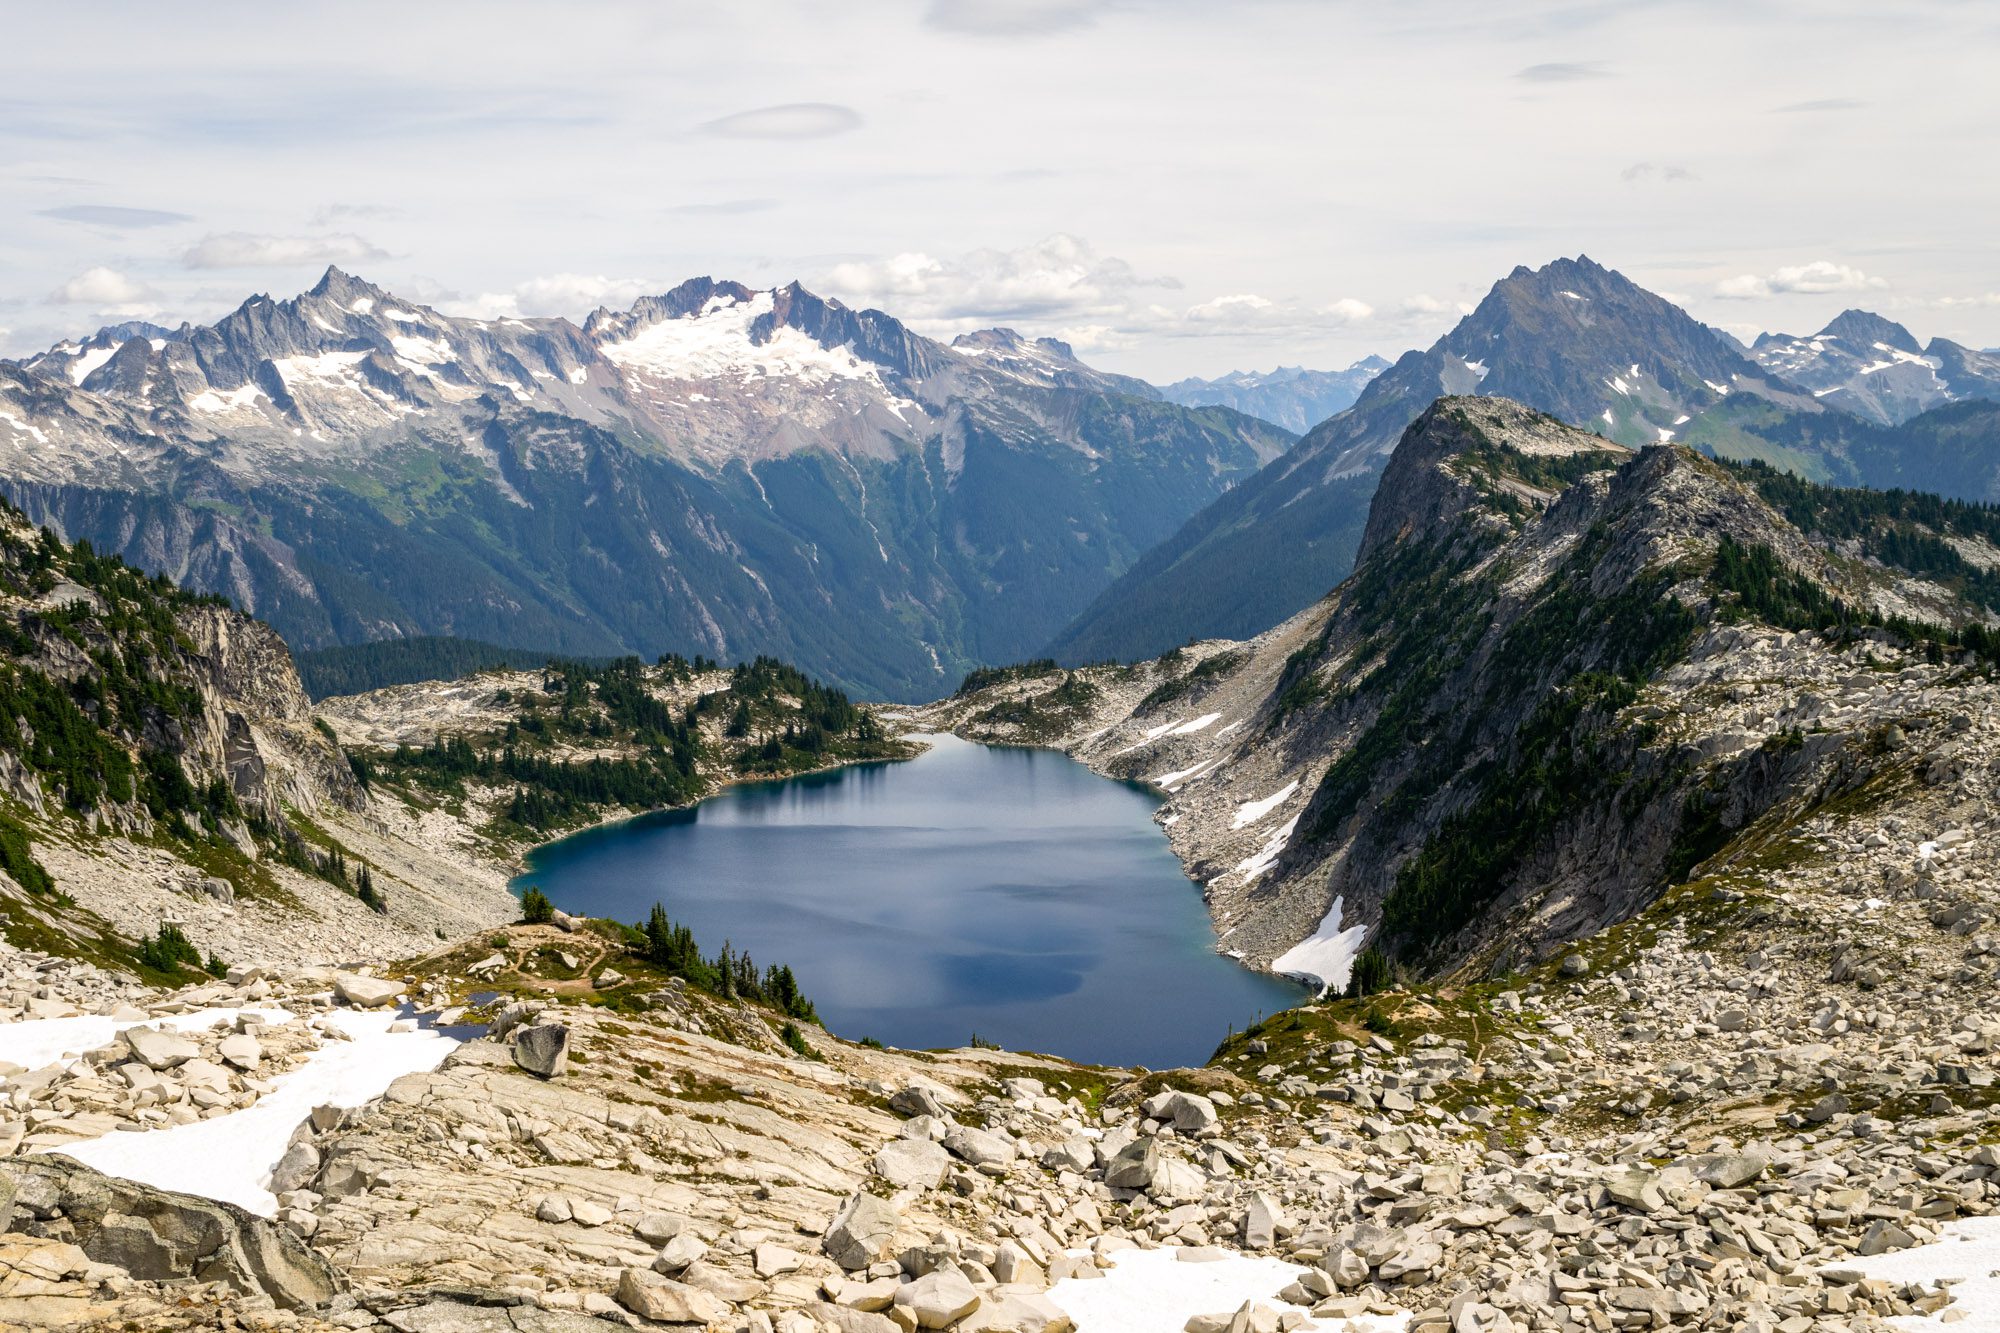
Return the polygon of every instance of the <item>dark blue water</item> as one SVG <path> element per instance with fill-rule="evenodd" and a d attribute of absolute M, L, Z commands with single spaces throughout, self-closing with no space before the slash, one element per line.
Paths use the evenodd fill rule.
<path fill-rule="evenodd" d="M 1204 905 L 1150 818 L 1158 799 L 1142 788 L 1105 779 L 1056 752 L 986 747 L 944 736 L 921 758 L 732 788 L 701 804 L 588 831 L 533 851 L 514 889 L 537 883 L 559 908 L 639 922 L 657 900 L 711 953 L 726 939 L 762 964 L 789 963 L 832 1032 L 914 1048 L 959 1047 L 976 1035 L 1007 1047 L 1095 1062 L 1162 1068 L 1203 1062 L 1226 1034 L 1301 999 L 1301 990 L 1217 955 Z"/>

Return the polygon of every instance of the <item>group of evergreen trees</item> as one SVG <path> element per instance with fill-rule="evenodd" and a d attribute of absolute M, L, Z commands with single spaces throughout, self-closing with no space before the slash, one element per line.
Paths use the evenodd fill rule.
<path fill-rule="evenodd" d="M 1941 661 L 1947 653 L 1969 653 L 1986 663 L 2000 663 L 2000 631 L 1978 622 L 1953 627 L 1896 616 L 1885 616 L 1873 609 L 1856 607 L 1830 593 L 1819 583 L 1784 566 L 1771 547 L 1761 544 L 1746 546 L 1724 535 L 1719 543 L 1709 582 L 1720 591 L 1735 595 L 1723 614 L 1730 619 L 1752 618 L 1779 628 L 1846 634 L 1880 628 L 1913 644 L 1921 644 L 1932 661 Z"/>
<path fill-rule="evenodd" d="M 818 1024 L 818 1017 L 812 1002 L 803 995 L 790 966 L 776 965 L 759 972 L 749 953 L 737 953 L 727 940 L 715 956 L 703 957 L 689 927 L 671 922 L 663 906 L 656 903 L 644 924 L 638 929 L 643 938 L 643 954 L 650 963 L 724 998 L 742 998 L 766 1004 L 791 1018 Z"/>

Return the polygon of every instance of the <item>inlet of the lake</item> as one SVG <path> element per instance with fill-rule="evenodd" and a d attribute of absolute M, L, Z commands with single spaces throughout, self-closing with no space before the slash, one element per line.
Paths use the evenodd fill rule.
<path fill-rule="evenodd" d="M 1107 779 L 1054 751 L 988 747 L 941 735 L 914 760 L 844 768 L 790 779 L 734 786 L 695 806 L 598 827 L 534 850 L 513 888 L 536 885 L 567 912 L 639 922 L 657 901 L 711 953 L 726 941 L 759 964 L 788 963 L 831 1032 L 911 1048 L 955 1047 L 973 1039 L 1090 1062 L 1162 1068 L 1203 1062 L 1228 1034 L 1302 999 L 1300 988 L 1218 955 L 1204 904 L 1150 817 L 1160 798 L 1143 787 Z"/>

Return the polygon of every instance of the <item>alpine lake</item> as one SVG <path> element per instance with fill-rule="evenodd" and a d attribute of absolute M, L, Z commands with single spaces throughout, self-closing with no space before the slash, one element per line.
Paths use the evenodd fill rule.
<path fill-rule="evenodd" d="M 597 827 L 532 850 L 513 889 L 537 885 L 563 910 L 639 923 L 657 901 L 711 953 L 726 941 L 760 965 L 788 963 L 831 1032 L 916 1049 L 957 1047 L 978 1040 L 1093 1063 L 1164 1068 L 1203 1063 L 1226 1036 L 1305 997 L 1298 985 L 1250 970 L 1217 952 L 1200 889 L 1187 878 L 1152 818 L 1160 797 L 1143 786 L 1106 779 L 1057 751 L 986 746 L 937 735 L 920 757 L 733 786 L 696 805 Z"/>

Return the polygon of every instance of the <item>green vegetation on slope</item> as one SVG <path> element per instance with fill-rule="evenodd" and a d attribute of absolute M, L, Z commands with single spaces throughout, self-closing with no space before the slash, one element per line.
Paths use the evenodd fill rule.
<path fill-rule="evenodd" d="M 1975 565 L 1951 541 L 1970 538 L 2000 549 L 2000 505 L 1957 500 L 1901 489 L 1882 491 L 1817 485 L 1760 462 L 1730 464 L 1733 472 L 1754 487 L 1760 496 L 1806 535 L 1828 541 L 1857 543 L 1864 554 L 1940 585 L 1987 610 L 2000 611 L 2000 567 Z"/>
<path fill-rule="evenodd" d="M 453 680 L 488 669 L 534 670 L 564 658 L 559 652 L 507 647 L 476 640 L 441 636 L 413 636 L 301 652 L 294 656 L 305 688 L 313 699 L 362 693 L 391 686 L 437 680 Z M 610 658 L 578 659 L 590 665 L 603 665 Z"/>
<path fill-rule="evenodd" d="M 412 783 L 442 793 L 463 794 L 466 782 L 514 788 L 499 821 L 515 832 L 539 835 L 570 826 L 609 808 L 653 809 L 687 804 L 708 793 L 717 766 L 742 775 L 783 775 L 841 762 L 900 757 L 906 749 L 886 736 L 872 714 L 854 704 L 845 693 L 767 657 L 734 667 L 725 688 L 699 695 L 679 713 L 653 689 L 656 683 L 686 680 L 713 665 L 669 655 L 650 671 L 634 656 L 599 666 L 569 661 L 548 667 L 540 693 L 521 692 L 508 698 L 514 714 L 501 729 L 485 736 L 443 736 L 424 746 L 350 757 L 365 782 Z M 703 720 L 720 723 L 722 740 L 704 739 Z M 569 752 L 579 747 L 613 752 L 579 759 Z"/>

